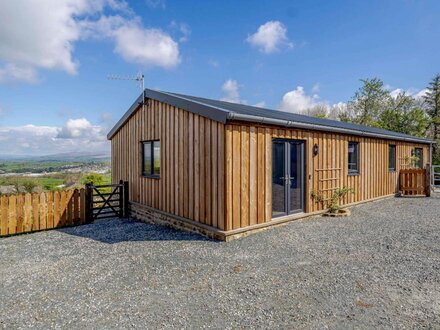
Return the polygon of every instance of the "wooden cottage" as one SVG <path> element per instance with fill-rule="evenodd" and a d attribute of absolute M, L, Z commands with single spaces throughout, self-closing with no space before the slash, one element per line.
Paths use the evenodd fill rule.
<path fill-rule="evenodd" d="M 342 200 L 344 206 L 394 195 L 398 192 L 398 170 L 407 168 L 414 155 L 418 158 L 417 164 L 420 168 L 431 161 L 431 141 L 395 132 L 336 121 L 185 95 L 146 89 L 109 133 L 112 150 L 112 179 L 115 183 L 120 180 L 129 181 L 130 214 L 133 218 L 170 225 L 225 240 L 252 231 L 322 212 L 324 205 L 312 199 L 312 192 L 318 192 L 328 199 L 337 188 L 350 187 L 354 191 Z"/>

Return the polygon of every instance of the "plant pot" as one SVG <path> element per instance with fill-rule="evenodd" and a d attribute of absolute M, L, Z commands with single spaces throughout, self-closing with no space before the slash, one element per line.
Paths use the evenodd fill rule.
<path fill-rule="evenodd" d="M 351 214 L 350 210 L 346 209 L 340 209 L 335 212 L 327 212 L 323 214 L 323 216 L 330 217 L 345 217 L 351 215 Z"/>

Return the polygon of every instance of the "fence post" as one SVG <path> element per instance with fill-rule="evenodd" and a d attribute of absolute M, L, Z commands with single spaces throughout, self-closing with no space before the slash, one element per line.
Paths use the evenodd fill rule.
<path fill-rule="evenodd" d="M 426 176 L 425 181 L 426 179 L 426 185 L 425 189 L 426 191 L 425 193 L 427 197 L 430 197 L 431 195 L 431 166 L 428 162 L 426 165 Z"/>
<path fill-rule="evenodd" d="M 124 199 L 125 189 L 124 182 L 125 181 L 121 180 L 119 182 L 119 187 L 117 188 L 119 191 L 119 217 L 123 217 L 125 213 L 124 210 Z"/>
<path fill-rule="evenodd" d="M 91 183 L 87 183 L 85 186 L 85 197 L 86 205 L 85 212 L 86 220 L 85 218 L 86 223 L 88 223 L 92 222 L 93 218 L 93 190 L 92 185 Z"/>
<path fill-rule="evenodd" d="M 124 191 L 124 199 L 123 203 L 124 213 L 124 217 L 127 218 L 129 217 L 129 188 L 128 181 L 124 181 L 123 183 Z"/>

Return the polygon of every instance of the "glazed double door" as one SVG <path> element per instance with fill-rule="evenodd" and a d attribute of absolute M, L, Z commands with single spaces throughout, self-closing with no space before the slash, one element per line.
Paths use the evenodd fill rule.
<path fill-rule="evenodd" d="M 305 171 L 304 154 L 304 141 L 294 140 L 275 139 L 272 143 L 272 218 L 295 213 L 304 212 L 304 175 Z"/>

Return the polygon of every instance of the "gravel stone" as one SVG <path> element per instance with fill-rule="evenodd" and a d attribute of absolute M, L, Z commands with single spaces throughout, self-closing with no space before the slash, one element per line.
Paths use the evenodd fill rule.
<path fill-rule="evenodd" d="M 341 218 L 315 217 L 297 221 L 227 243 L 215 241 L 193 234 L 134 221 L 117 219 L 103 220 L 88 225 L 0 239 L 0 329 L 30 328 L 44 329 L 53 328 L 97 329 L 112 328 L 300 328 L 440 328 L 440 194 L 429 198 L 393 198 L 352 207 L 352 216 Z"/>

